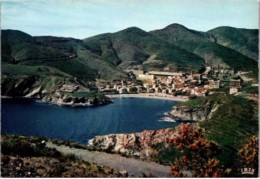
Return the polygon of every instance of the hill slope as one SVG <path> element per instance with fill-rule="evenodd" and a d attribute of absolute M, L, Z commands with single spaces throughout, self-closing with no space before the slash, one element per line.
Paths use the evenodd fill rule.
<path fill-rule="evenodd" d="M 243 29 L 230 27 L 226 27 L 222 26 L 224 27 L 219 27 L 211 30 L 207 32 L 209 34 L 215 39 L 216 43 L 220 44 L 220 45 L 228 47 L 246 56 L 255 60 L 258 60 L 258 33 L 259 33 L 257 29 Z"/>
<path fill-rule="evenodd" d="M 257 62 L 254 60 L 230 48 L 221 45 L 215 42 L 216 40 L 208 33 L 201 32 L 192 30 L 178 24 L 172 24 L 160 30 L 153 31 L 150 33 L 155 35 L 159 38 L 163 39 L 171 43 L 197 55 L 204 58 L 206 64 L 210 65 L 214 67 L 220 66 L 223 67 L 230 67 L 236 69 L 236 70 L 253 71 L 256 77 L 257 71 Z"/>
<path fill-rule="evenodd" d="M 220 27 L 207 32 L 201 32 L 189 29 L 179 24 L 172 24 L 163 29 L 150 32 L 146 32 L 136 27 L 131 27 L 118 32 L 103 34 L 81 40 L 72 38 L 45 36 L 40 36 L 34 37 L 21 31 L 13 30 L 2 30 L 2 55 L 1 53 L 3 73 L 6 77 L 11 75 L 20 76 L 24 75 L 23 70 L 29 69 L 30 75 L 39 75 L 37 69 L 40 67 L 45 70 L 55 72 L 51 76 L 56 76 L 62 79 L 69 79 L 76 78 L 84 84 L 99 78 L 107 80 L 124 79 L 129 79 L 128 75 L 124 70 L 135 69 L 148 71 L 153 70 L 163 71 L 166 67 L 172 71 L 199 71 L 206 65 L 228 67 L 244 71 L 250 71 L 256 78 L 258 71 L 256 58 L 257 50 L 257 30 L 238 29 L 229 27 Z M 43 78 L 47 78 L 48 72 L 39 74 Z"/>
<path fill-rule="evenodd" d="M 194 54 L 175 46 L 174 44 L 171 44 L 164 40 L 160 39 L 155 36 L 136 27 L 132 27 L 115 33 L 109 34 L 104 34 L 85 39 L 83 40 L 86 46 L 90 50 L 103 58 L 108 62 L 112 64 L 117 65 L 122 69 L 133 69 L 156 70 L 163 70 L 163 68 L 167 66 L 174 70 L 178 71 L 183 70 L 192 70 L 197 71 L 204 66 L 203 59 Z"/>

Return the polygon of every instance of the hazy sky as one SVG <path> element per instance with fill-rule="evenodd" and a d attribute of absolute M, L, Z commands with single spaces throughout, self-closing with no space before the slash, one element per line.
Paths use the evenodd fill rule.
<path fill-rule="evenodd" d="M 115 32 L 131 26 L 136 26 L 147 31 L 163 28 L 168 25 L 174 23 L 178 23 L 195 30 L 205 31 L 220 26 L 229 26 L 245 28 L 258 28 L 258 0 L 83 0 L 17 0 L 4 0 L 1 4 L 1 29 L 15 29 L 24 31 L 32 35 L 47 35 L 83 38 L 107 32 Z"/>

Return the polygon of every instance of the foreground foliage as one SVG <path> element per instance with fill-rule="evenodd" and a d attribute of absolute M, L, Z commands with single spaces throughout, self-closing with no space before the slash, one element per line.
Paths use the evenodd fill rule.
<path fill-rule="evenodd" d="M 46 145 L 47 138 L 28 137 L 12 135 L 10 136 L 6 135 L 2 135 L 1 142 L 1 176 L 4 177 L 119 177 L 123 176 L 117 171 L 110 168 L 87 162 L 71 154 L 65 155 L 59 152 L 55 149 L 49 149 Z"/>
<path fill-rule="evenodd" d="M 259 163 L 258 158 L 259 160 L 258 155 L 259 144 L 258 141 L 259 141 L 258 137 L 254 136 L 253 136 L 248 139 L 246 144 L 244 145 L 242 149 L 240 149 L 238 153 L 240 157 L 240 163 L 243 168 L 247 168 L 255 170 L 253 176 L 256 177 L 258 176 L 258 167 Z"/>
<path fill-rule="evenodd" d="M 175 144 L 177 149 L 183 153 L 182 157 L 175 161 L 171 167 L 171 174 L 175 177 L 181 177 L 190 175 L 189 177 L 193 176 L 200 177 L 221 177 L 223 172 L 216 157 L 219 152 L 219 146 L 215 143 L 204 138 L 205 132 L 203 129 L 199 128 L 194 129 L 188 124 L 184 124 L 178 132 L 178 136 L 170 140 Z"/>

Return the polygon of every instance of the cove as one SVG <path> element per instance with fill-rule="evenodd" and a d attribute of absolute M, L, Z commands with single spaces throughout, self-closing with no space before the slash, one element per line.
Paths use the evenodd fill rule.
<path fill-rule="evenodd" d="M 71 140 L 86 144 L 88 140 L 98 135 L 104 135 L 114 133 L 127 133 L 140 132 L 147 129 L 159 129 L 169 127 L 173 127 L 179 124 L 178 122 L 165 122 L 160 120 L 166 115 L 163 113 L 170 111 L 172 107 L 178 103 L 177 101 L 143 98 L 113 98 L 114 103 L 107 105 L 95 107 L 84 107 L 80 108 L 64 107 L 44 103 L 40 103 L 29 101 L 20 101 L 2 100 L 2 114 L 1 123 L 2 133 L 37 136 L 43 136 L 51 138 L 57 138 L 65 140 Z"/>

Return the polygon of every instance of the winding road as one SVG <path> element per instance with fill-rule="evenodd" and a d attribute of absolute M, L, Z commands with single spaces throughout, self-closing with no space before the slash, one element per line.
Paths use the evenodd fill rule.
<path fill-rule="evenodd" d="M 54 148 L 60 152 L 66 154 L 73 154 L 79 157 L 83 160 L 90 162 L 99 164 L 105 166 L 106 166 L 122 171 L 127 171 L 129 176 L 136 177 L 141 177 L 143 173 L 144 174 L 148 175 L 147 176 L 151 175 L 155 177 L 171 177 L 170 174 L 170 167 L 168 166 L 161 165 L 157 163 L 153 162 L 143 161 L 131 158 L 125 158 L 118 154 L 111 154 L 103 152 L 94 151 L 90 151 L 82 149 L 71 148 L 67 146 L 63 145 L 57 146 L 59 145 L 54 144 L 51 142 L 47 142 L 46 145 L 50 148 Z"/>

